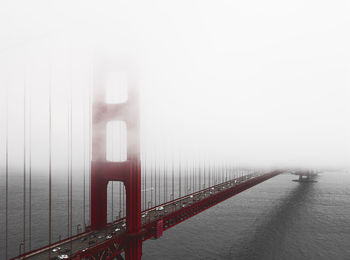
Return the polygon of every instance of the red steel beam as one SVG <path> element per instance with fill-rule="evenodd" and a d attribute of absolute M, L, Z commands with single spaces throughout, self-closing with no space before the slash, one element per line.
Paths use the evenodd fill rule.
<path fill-rule="evenodd" d="M 180 209 L 172 213 L 168 214 L 162 218 L 164 231 L 194 216 L 211 207 L 212 207 L 225 200 L 260 183 L 278 175 L 284 171 L 277 170 L 260 176 L 244 182 L 241 184 L 232 187 L 228 189 L 208 197 L 184 208 L 180 208 Z M 144 238 L 142 239 L 146 240 L 156 236 L 155 232 L 158 220 L 150 223 L 142 227 L 145 231 Z M 214 188 L 223 185 L 229 182 L 225 182 L 218 185 L 213 186 Z M 193 196 L 199 193 L 197 192 L 191 195 Z M 209 188 L 205 190 L 209 190 Z"/>

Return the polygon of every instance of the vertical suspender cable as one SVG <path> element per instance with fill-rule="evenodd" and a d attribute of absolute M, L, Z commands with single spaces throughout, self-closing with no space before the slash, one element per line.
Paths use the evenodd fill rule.
<path fill-rule="evenodd" d="M 192 183 L 192 193 L 195 192 L 196 179 L 195 178 L 195 160 L 193 160 L 192 171 L 192 180 L 193 178 Z"/>
<path fill-rule="evenodd" d="M 193 189 L 198 190 L 199 176 L 199 174 L 197 166 L 197 162 L 198 161 L 194 160 L 194 172 L 195 184 L 195 188 Z"/>
<path fill-rule="evenodd" d="M 217 162 L 215 162 L 214 171 L 214 185 L 216 185 L 218 181 L 218 167 Z"/>
<path fill-rule="evenodd" d="M 208 176 L 209 174 L 208 179 L 208 183 L 209 181 L 208 187 L 212 186 L 211 185 L 211 165 L 209 161 L 209 165 L 208 169 L 209 171 Z"/>
<path fill-rule="evenodd" d="M 9 135 L 8 137 L 9 128 L 8 123 L 9 103 L 8 105 L 9 93 L 8 88 L 7 86 L 6 109 L 6 154 L 5 179 L 6 184 L 5 193 L 5 260 L 9 259 L 8 258 L 8 165 L 8 143 Z"/>
<path fill-rule="evenodd" d="M 122 211 L 123 218 L 125 215 L 125 186 L 122 190 L 122 207 L 123 213 Z"/>
<path fill-rule="evenodd" d="M 231 172 L 231 168 L 229 163 L 228 161 L 227 165 L 228 179 L 232 180 Z"/>
<path fill-rule="evenodd" d="M 192 172 L 192 191 L 191 189 L 192 193 L 195 192 L 195 162 L 193 159 Z"/>
<path fill-rule="evenodd" d="M 215 181 L 216 171 L 216 165 L 214 161 L 212 171 L 212 185 L 215 185 Z"/>
<path fill-rule="evenodd" d="M 157 204 L 157 178 L 158 174 L 157 169 L 157 158 L 155 158 L 155 169 L 154 167 L 155 173 L 154 171 L 155 175 L 155 182 L 154 193 L 155 201 L 154 206 L 158 205 Z"/>
<path fill-rule="evenodd" d="M 122 214 L 122 182 L 119 182 L 119 218 L 121 218 Z M 122 146 L 121 139 L 122 141 L 121 130 L 122 132 L 121 124 L 119 124 L 119 161 L 122 161 Z"/>
<path fill-rule="evenodd" d="M 219 166 L 219 183 L 222 183 L 223 181 L 223 173 L 222 164 L 220 161 Z"/>
<path fill-rule="evenodd" d="M 165 182 L 165 197 L 164 204 L 167 200 L 168 202 L 168 178 L 169 168 L 168 170 L 169 166 L 169 162 L 165 159 L 164 160 L 164 167 L 166 170 L 165 179 L 164 184 Z"/>
<path fill-rule="evenodd" d="M 67 190 L 68 194 L 67 199 L 68 213 L 67 218 L 67 234 L 70 239 L 71 237 L 71 229 L 72 231 L 71 224 L 71 173 L 72 175 L 71 170 L 72 169 L 71 164 L 72 164 L 71 159 L 72 159 L 71 152 L 71 134 L 72 136 L 71 127 L 71 115 L 72 109 L 71 111 L 72 95 L 72 75 L 70 75 L 70 81 L 68 102 L 68 119 L 67 117 L 68 121 L 67 127 L 68 125 L 67 134 L 68 132 L 67 138 L 68 162 L 68 171 Z M 71 70 L 72 68 L 72 61 L 70 60 Z M 71 243 L 71 238 L 70 241 Z"/>
<path fill-rule="evenodd" d="M 31 117 L 32 110 L 31 105 L 31 97 L 32 96 L 28 95 L 29 102 L 28 107 L 28 128 L 29 134 L 28 132 L 29 150 L 29 159 L 29 202 L 28 223 L 29 221 L 28 226 L 29 245 L 29 250 L 31 250 L 31 230 L 32 224 L 31 219 L 32 211 L 31 213 L 32 189 L 32 169 L 31 146 L 31 141 L 32 143 L 31 137 L 32 133 L 31 126 L 32 128 Z"/>
<path fill-rule="evenodd" d="M 181 159 L 179 155 L 179 168 L 178 172 L 179 178 L 179 196 L 177 197 L 181 197 L 181 184 L 182 186 L 181 181 Z M 174 197 L 175 195 L 173 191 Z"/>
<path fill-rule="evenodd" d="M 218 166 L 216 161 L 214 164 L 214 176 L 213 185 L 216 185 L 217 183 L 218 170 Z"/>
<path fill-rule="evenodd" d="M 193 160 L 192 171 L 192 193 L 195 192 L 196 179 L 195 176 L 195 160 Z"/>
<path fill-rule="evenodd" d="M 158 172 L 158 203 L 161 204 L 161 188 L 160 190 L 161 184 L 161 170 L 160 166 L 161 168 L 160 164 L 161 166 L 161 162 L 159 159 Z"/>
<path fill-rule="evenodd" d="M 188 161 L 186 161 L 185 174 L 185 190 L 184 195 L 187 195 L 188 189 Z"/>
<path fill-rule="evenodd" d="M 198 161 L 196 163 L 196 168 L 197 166 L 196 170 L 197 168 L 198 181 L 197 185 L 198 189 L 197 189 L 198 191 L 201 190 L 201 170 L 200 165 L 200 161 L 198 158 Z"/>
<path fill-rule="evenodd" d="M 212 182 L 213 182 L 212 185 L 216 185 L 216 179 L 217 167 L 216 162 L 213 163 L 213 167 Z"/>
<path fill-rule="evenodd" d="M 191 162 L 189 162 L 188 167 L 188 173 L 189 181 L 187 193 L 188 195 L 191 191 L 192 187 L 192 169 Z"/>
<path fill-rule="evenodd" d="M 118 218 L 121 218 L 122 214 L 122 206 L 121 208 L 122 204 L 121 200 L 122 198 L 122 184 L 123 183 L 119 182 L 119 211 Z"/>
<path fill-rule="evenodd" d="M 227 181 L 227 165 L 224 161 L 223 166 L 223 173 L 224 181 Z"/>
<path fill-rule="evenodd" d="M 166 184 L 166 163 L 164 159 L 163 172 L 164 170 L 163 177 L 163 186 L 164 184 L 163 191 L 164 196 L 163 200 L 164 198 L 163 203 L 167 202 L 166 201 L 166 196 L 167 198 L 166 194 L 167 190 L 166 187 L 167 189 Z"/>
<path fill-rule="evenodd" d="M 25 253 L 26 243 L 26 94 L 25 77 L 25 73 L 24 75 L 23 94 L 23 253 Z"/>
<path fill-rule="evenodd" d="M 144 152 L 143 153 L 143 154 L 142 158 L 143 162 L 141 161 L 142 164 L 141 165 L 143 168 L 143 182 L 144 190 L 143 205 L 144 203 L 143 207 L 143 210 L 146 210 L 146 201 L 147 201 L 146 197 L 147 193 L 146 178 L 146 160 Z"/>
<path fill-rule="evenodd" d="M 193 167 L 192 165 L 193 171 L 193 177 L 192 175 L 193 181 L 193 188 L 192 192 L 195 192 L 196 188 L 197 181 L 196 176 L 196 164 L 195 166 L 196 162 L 194 158 L 193 163 Z"/>
<path fill-rule="evenodd" d="M 199 181 L 198 185 L 199 189 L 197 190 L 201 190 L 201 167 L 200 160 L 198 160 L 198 173 Z"/>
<path fill-rule="evenodd" d="M 114 183 L 112 180 L 111 185 L 111 222 L 113 222 L 114 218 L 114 206 L 113 208 L 114 200 Z M 115 155 L 115 150 L 114 152 L 115 146 L 115 135 L 116 129 L 113 129 L 116 127 L 113 127 L 112 130 L 112 138 L 111 142 L 112 146 L 112 154 L 111 156 L 113 161 L 115 161 L 116 160 Z"/>
<path fill-rule="evenodd" d="M 91 171 L 92 151 L 92 94 L 93 82 L 93 78 L 90 78 L 89 85 L 89 94 L 88 99 L 89 97 L 88 104 L 88 120 L 89 118 L 88 123 L 89 130 L 88 135 L 89 133 L 88 140 L 89 155 L 88 158 L 88 188 L 88 200 L 90 201 L 90 197 L 91 177 Z M 92 70 L 90 74 L 90 75 L 94 75 L 93 72 L 93 66 L 91 66 L 90 69 Z M 88 223 L 92 224 L 91 223 L 91 219 L 89 218 L 90 221 Z M 90 208 L 90 203 L 89 204 L 89 210 Z"/>
<path fill-rule="evenodd" d="M 188 168 L 189 183 L 189 187 L 187 193 L 188 195 L 191 191 L 192 187 L 192 166 L 190 162 Z"/>
<path fill-rule="evenodd" d="M 200 186 L 199 186 L 200 182 L 200 170 L 197 164 L 198 163 L 195 159 L 194 164 L 195 162 L 195 181 L 196 185 L 195 189 L 197 190 L 200 190 Z M 199 189 L 197 188 L 199 187 Z"/>
<path fill-rule="evenodd" d="M 195 159 L 194 164 L 195 162 L 195 181 L 196 185 L 195 189 L 197 190 L 201 190 L 197 188 L 199 187 L 200 189 L 199 183 L 200 185 L 200 170 L 197 164 L 198 163 Z"/>
<path fill-rule="evenodd" d="M 191 166 L 189 163 L 187 166 L 187 175 L 189 179 L 188 184 L 186 195 L 188 194 L 191 189 L 192 185 L 192 181 L 190 180 L 192 180 L 191 171 Z"/>
<path fill-rule="evenodd" d="M 172 198 L 169 199 L 174 200 L 174 195 L 175 197 L 174 192 L 174 159 L 172 159 Z"/>
<path fill-rule="evenodd" d="M 232 179 L 236 178 L 235 171 L 235 164 L 231 164 L 233 165 L 230 165 L 230 169 L 231 175 L 232 176 L 231 179 Z"/>
<path fill-rule="evenodd" d="M 154 205 L 156 206 L 160 204 L 160 176 L 161 172 L 160 165 L 160 155 L 157 161 L 156 167 L 157 177 L 157 184 L 156 189 L 157 199 L 157 203 Z"/>
<path fill-rule="evenodd" d="M 156 194 L 158 193 L 158 204 L 156 202 L 156 206 L 159 205 L 160 203 L 160 157 L 158 162 L 157 160 L 157 178 L 158 178 L 157 182 L 158 186 L 156 188 L 157 193 Z"/>
<path fill-rule="evenodd" d="M 205 161 L 204 159 L 203 166 L 203 182 L 204 182 L 203 186 L 204 190 L 206 188 L 205 185 Z"/>
<path fill-rule="evenodd" d="M 226 173 L 227 175 L 226 169 L 226 165 L 224 161 L 222 165 L 223 175 L 223 180 L 226 181 L 227 179 Z"/>
<path fill-rule="evenodd" d="M 226 175 L 225 177 L 226 174 L 225 169 L 225 164 L 223 161 L 221 165 L 222 173 L 222 182 L 226 181 L 225 180 Z"/>
<path fill-rule="evenodd" d="M 144 189 L 144 185 L 143 180 L 144 182 L 144 175 L 143 177 L 144 172 L 142 160 L 143 156 L 142 152 L 143 152 L 141 147 L 140 151 L 140 155 L 139 159 L 140 163 L 141 179 L 140 188 L 142 189 L 140 190 L 141 196 L 141 212 L 143 211 L 144 193 L 145 193 Z"/>
<path fill-rule="evenodd" d="M 124 151 L 124 150 L 122 146 L 122 139 L 123 137 L 126 138 L 126 136 L 122 136 L 122 126 L 123 125 L 119 124 L 120 129 L 119 132 L 120 151 L 120 160 L 121 162 L 124 158 L 123 159 L 122 154 L 127 151 Z M 123 215 L 124 217 L 125 209 L 125 189 L 122 189 L 122 205 Z"/>
<path fill-rule="evenodd" d="M 146 204 L 148 203 L 147 196 L 148 195 L 147 190 L 148 185 L 147 184 L 147 179 L 148 169 L 147 158 L 145 154 L 144 166 L 145 172 L 145 180 L 144 178 L 145 186 L 145 201 L 144 199 L 145 203 L 144 201 L 145 205 L 145 208 L 146 210 L 148 205 Z"/>
<path fill-rule="evenodd" d="M 72 197 L 72 179 L 73 171 L 72 166 L 73 162 L 72 161 L 73 157 L 72 152 L 72 134 L 73 136 L 72 127 L 72 123 L 73 125 L 72 118 L 72 105 L 73 101 L 72 84 L 72 71 L 71 71 L 71 75 L 70 92 L 70 148 L 69 146 L 70 152 L 70 231 L 69 233 L 71 238 L 72 236 L 72 202 L 73 204 Z M 70 238 L 70 248 L 72 251 L 72 241 Z M 72 60 L 71 62 L 71 70 L 72 70 Z"/>
<path fill-rule="evenodd" d="M 155 192 L 154 191 L 155 202 L 154 204 L 156 207 L 157 203 L 157 191 L 156 193 L 157 189 L 157 162 L 155 157 L 154 168 L 154 172 L 155 182 L 155 186 L 154 190 Z"/>
<path fill-rule="evenodd" d="M 114 210 L 113 205 L 114 207 L 113 203 L 114 205 L 114 183 L 112 180 L 111 191 L 111 220 L 113 223 L 114 219 Z"/>
<path fill-rule="evenodd" d="M 151 174 L 150 172 L 151 177 L 150 175 L 151 181 L 151 191 L 150 189 L 151 197 L 150 199 L 151 203 L 151 208 L 153 204 L 153 166 L 152 168 L 153 163 L 152 162 L 150 163 L 151 169 L 150 167 Z"/>
<path fill-rule="evenodd" d="M 201 176 L 200 169 L 199 159 L 196 163 L 196 167 L 197 183 L 197 190 L 200 190 L 201 181 L 200 174 Z"/>
<path fill-rule="evenodd" d="M 70 126 L 69 128 L 70 123 L 69 116 L 70 116 L 69 111 L 70 113 L 69 104 L 69 97 L 68 95 L 67 106 L 67 237 L 69 237 L 69 233 L 70 227 L 69 228 L 70 216 L 69 218 L 70 212 L 70 205 L 69 207 L 70 199 L 69 201 L 70 195 L 70 177 L 69 179 L 70 173 L 70 164 L 69 147 L 70 147 L 69 143 L 70 137 L 69 139 L 70 133 Z"/>
<path fill-rule="evenodd" d="M 194 191 L 198 190 L 199 176 L 199 172 L 197 166 L 197 162 L 198 161 L 194 160 L 194 176 L 195 182 L 194 180 L 195 185 L 194 187 Z"/>
<path fill-rule="evenodd" d="M 217 185 L 220 181 L 220 174 L 221 176 L 220 167 L 220 163 L 218 162 L 217 166 L 216 179 L 216 183 Z"/>
<path fill-rule="evenodd" d="M 189 192 L 190 191 L 191 191 L 192 184 L 192 180 L 191 167 L 190 162 L 187 167 L 187 173 L 189 180 L 187 191 L 187 195 Z"/>
<path fill-rule="evenodd" d="M 141 171 L 141 187 L 141 211 L 147 210 L 146 209 L 146 193 L 147 195 L 146 184 L 145 179 L 146 175 L 145 160 L 144 145 L 141 145 L 140 160 L 141 167 L 140 165 Z M 142 192 L 143 189 L 143 194 Z"/>
<path fill-rule="evenodd" d="M 221 170 L 220 172 L 221 169 L 220 168 L 220 162 L 218 161 L 216 172 L 216 184 L 220 183 Z"/>
<path fill-rule="evenodd" d="M 49 116 L 49 166 L 49 215 L 49 247 L 51 246 L 52 230 L 52 157 L 51 153 L 52 149 L 52 101 L 51 97 L 52 95 L 51 90 L 52 92 L 51 71 L 52 67 L 51 66 L 51 61 L 50 59 L 49 70 L 49 112 L 48 110 Z M 49 250 L 49 259 L 51 255 L 51 250 Z"/>
<path fill-rule="evenodd" d="M 83 98 L 83 231 L 85 231 L 86 223 L 86 218 L 85 214 L 86 214 L 85 210 L 86 210 L 85 206 L 86 200 L 86 196 L 85 192 L 86 186 L 86 97 L 83 96 L 84 100 Z"/>

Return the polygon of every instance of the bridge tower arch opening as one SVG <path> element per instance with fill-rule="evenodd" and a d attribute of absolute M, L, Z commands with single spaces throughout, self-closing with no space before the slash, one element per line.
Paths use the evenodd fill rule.
<path fill-rule="evenodd" d="M 127 159 L 127 132 L 126 125 L 124 121 L 109 121 L 106 126 L 106 160 L 110 162 L 125 162 Z M 126 205 L 125 200 L 126 196 L 124 183 L 120 181 L 109 181 L 107 185 L 107 222 L 111 223 L 117 220 L 125 217 L 125 213 L 126 211 L 125 207 Z M 107 103 L 112 99 L 110 98 L 105 100 Z M 125 93 L 120 96 L 125 97 Z M 108 98 L 108 90 L 106 94 Z"/>

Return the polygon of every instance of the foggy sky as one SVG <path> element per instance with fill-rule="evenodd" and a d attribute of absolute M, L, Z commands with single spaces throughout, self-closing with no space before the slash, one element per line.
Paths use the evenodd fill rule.
<path fill-rule="evenodd" d="M 349 106 L 350 62 L 350 7 L 348 1 L 240 1 L 164 1 L 5 1 L 0 4 L 0 80 L 2 93 L 10 89 L 10 132 L 11 161 L 14 165 L 22 157 L 18 153 L 23 145 L 23 119 L 22 90 L 24 84 L 32 96 L 34 159 L 38 165 L 47 152 L 47 86 L 51 82 L 53 90 L 53 118 L 55 161 L 58 165 L 65 155 L 66 144 L 67 114 L 66 100 L 70 85 L 73 85 L 73 133 L 76 159 L 82 160 L 80 148 L 88 137 L 82 135 L 82 128 L 88 124 L 88 117 L 80 116 L 87 107 L 86 99 L 93 80 L 93 68 L 97 59 L 121 63 L 125 61 L 137 68 L 141 99 L 141 112 L 142 142 L 146 154 L 156 154 L 160 157 L 179 157 L 186 160 L 199 158 L 217 161 L 234 161 L 243 165 L 282 166 L 332 167 L 349 166 L 350 139 Z M 1 95 L 1 126 L 4 125 L 6 95 Z M 4 161 L 4 128 L 1 132 L 1 165 Z"/>

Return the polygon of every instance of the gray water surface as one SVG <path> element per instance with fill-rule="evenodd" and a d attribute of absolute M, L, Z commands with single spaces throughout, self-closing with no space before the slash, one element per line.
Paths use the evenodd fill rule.
<path fill-rule="evenodd" d="M 313 260 L 333 260 L 350 259 L 350 175 L 342 172 L 327 172 L 320 175 L 315 183 L 300 183 L 291 181 L 297 177 L 290 175 L 280 175 L 238 195 L 198 215 L 166 232 L 162 238 L 145 242 L 143 246 L 143 259 L 147 260 L 176 259 L 212 259 L 273 260 L 294 260 L 298 259 Z"/>
<path fill-rule="evenodd" d="M 143 245 L 143 259 L 147 260 L 182 259 L 202 259 L 283 260 L 324 260 L 335 260 L 350 259 L 350 174 L 343 172 L 325 172 L 320 175 L 315 183 L 300 183 L 291 181 L 297 177 L 286 173 L 273 178 L 233 197 L 178 225 L 165 233 L 160 239 L 146 241 Z M 48 240 L 48 215 L 47 210 L 48 200 L 47 179 L 33 180 L 32 217 L 32 248 L 46 245 Z M 19 245 L 23 238 L 23 197 L 21 177 L 11 176 L 9 184 L 10 188 L 9 197 L 9 257 L 18 254 Z M 67 183 L 57 180 L 53 190 L 53 240 L 57 240 L 60 234 L 63 238 L 68 235 L 67 224 Z M 82 193 L 81 179 L 73 180 L 74 186 L 73 198 L 74 214 L 72 218 L 73 224 L 73 235 L 76 231 L 75 226 L 83 222 Z M 2 178 L 0 185 L 1 191 L 0 202 L 0 259 L 4 260 L 4 183 Z M 114 209 L 114 216 L 118 215 L 118 204 Z M 27 240 L 26 246 L 28 250 L 28 226 L 26 226 Z M 89 209 L 87 204 L 86 211 L 87 219 Z M 115 203 L 119 202 L 116 196 Z"/>

